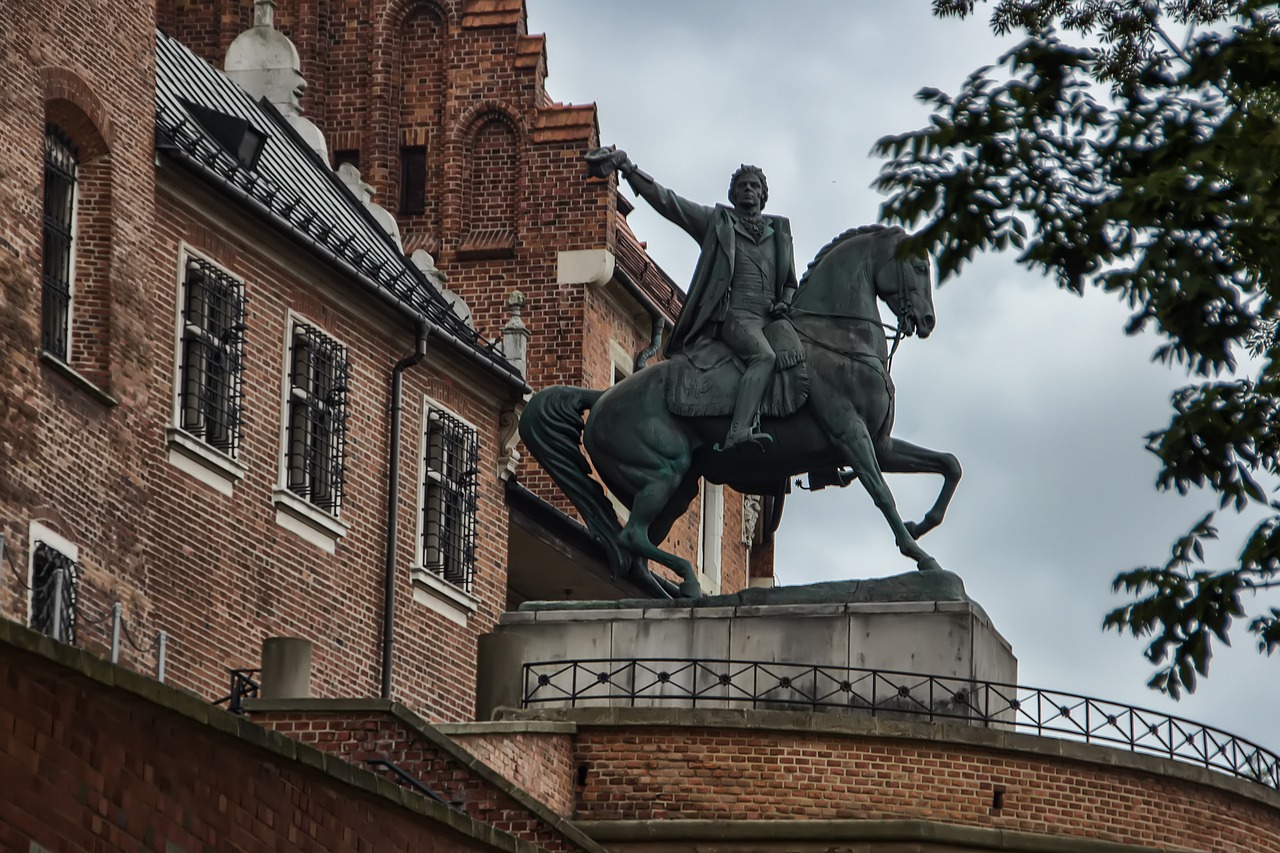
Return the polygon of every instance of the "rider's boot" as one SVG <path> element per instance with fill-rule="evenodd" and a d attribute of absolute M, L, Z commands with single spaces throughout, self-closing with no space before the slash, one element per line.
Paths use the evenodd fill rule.
<path fill-rule="evenodd" d="M 718 450 L 727 450 L 747 442 L 759 442 L 774 439 L 770 434 L 753 430 L 753 425 L 758 424 L 758 412 L 773 369 L 773 361 L 769 360 L 759 364 L 750 365 L 743 375 L 738 391 L 730 427 L 724 446 L 717 445 Z"/>

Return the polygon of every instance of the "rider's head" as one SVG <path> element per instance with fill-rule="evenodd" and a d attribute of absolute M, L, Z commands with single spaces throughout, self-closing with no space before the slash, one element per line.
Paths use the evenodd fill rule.
<path fill-rule="evenodd" d="M 757 166 L 743 164 L 731 177 L 729 192 L 729 199 L 738 211 L 752 214 L 760 212 L 764 208 L 768 198 L 768 185 L 763 171 Z"/>

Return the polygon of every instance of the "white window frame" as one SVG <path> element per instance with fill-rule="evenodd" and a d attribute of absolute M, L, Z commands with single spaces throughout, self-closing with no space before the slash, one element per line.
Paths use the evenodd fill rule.
<path fill-rule="evenodd" d="M 286 318 L 281 368 L 280 420 L 277 485 L 272 494 L 272 502 L 275 507 L 277 524 L 295 533 L 305 540 L 329 553 L 335 553 L 338 540 L 349 532 L 351 525 L 338 517 L 341 509 L 341 499 L 333 511 L 316 505 L 288 488 L 289 430 L 289 414 L 292 389 L 291 376 L 295 330 L 300 325 L 310 326 L 328 337 L 342 350 L 344 357 L 349 356 L 350 349 L 339 339 L 322 326 L 290 310 Z M 351 374 L 348 362 L 348 382 Z M 343 407 L 349 410 L 349 400 Z"/>
<path fill-rule="evenodd" d="M 474 433 L 479 451 L 483 434 L 475 424 L 449 407 L 425 395 L 422 400 L 418 447 L 419 462 L 415 505 L 417 516 L 415 544 L 415 561 L 410 573 L 414 600 L 454 622 L 465 626 L 470 615 L 479 609 L 479 600 L 473 593 L 446 579 L 425 565 L 425 553 L 427 482 L 429 471 L 428 423 L 432 411 L 438 411 L 458 421 Z M 479 562 L 477 558 L 472 567 L 472 591 L 475 587 L 475 577 Z"/>
<path fill-rule="evenodd" d="M 181 410 L 183 393 L 182 354 L 185 325 L 186 273 L 188 259 L 194 258 L 215 267 L 238 283 L 242 302 L 245 298 L 245 280 L 209 256 L 182 241 L 179 246 L 176 276 L 175 335 L 174 343 L 172 407 L 170 424 L 166 429 L 168 461 L 176 467 L 222 494 L 231 496 L 235 483 L 247 476 L 248 468 L 244 461 L 214 447 L 182 427 Z"/>

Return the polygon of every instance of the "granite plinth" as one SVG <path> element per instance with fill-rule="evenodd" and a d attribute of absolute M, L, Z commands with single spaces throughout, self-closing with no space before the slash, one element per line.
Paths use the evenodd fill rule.
<path fill-rule="evenodd" d="M 857 710 L 889 695 L 905 706 L 948 713 L 958 690 L 972 697 L 972 682 L 1017 683 L 1017 664 L 1011 648 L 978 604 L 970 600 L 822 601 L 814 603 L 728 603 L 722 600 L 750 601 L 747 592 L 698 602 L 626 601 L 590 609 L 539 604 L 503 615 L 495 632 L 482 638 L 478 719 L 486 719 L 497 706 L 557 707 L 586 706 L 734 707 Z M 936 675 L 943 681 L 908 678 L 897 673 Z"/>

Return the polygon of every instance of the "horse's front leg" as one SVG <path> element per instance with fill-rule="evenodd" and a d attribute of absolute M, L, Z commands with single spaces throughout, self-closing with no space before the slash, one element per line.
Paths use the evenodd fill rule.
<path fill-rule="evenodd" d="M 891 438 L 887 444 L 876 453 L 881 472 L 887 473 L 931 473 L 943 476 L 943 485 L 933 505 L 918 523 L 906 522 L 905 527 L 915 540 L 940 525 L 962 475 L 962 469 L 956 457 L 951 453 L 924 448 L 896 438 Z"/>
<path fill-rule="evenodd" d="M 855 419 L 840 435 L 832 437 L 835 444 L 841 449 L 847 461 L 858 473 L 858 478 L 876 505 L 880 509 L 894 533 L 897 546 L 902 554 L 916 561 L 919 570 L 941 570 L 939 563 L 920 547 L 899 514 L 891 491 L 885 481 L 877 461 L 877 453 L 864 421 Z"/>

